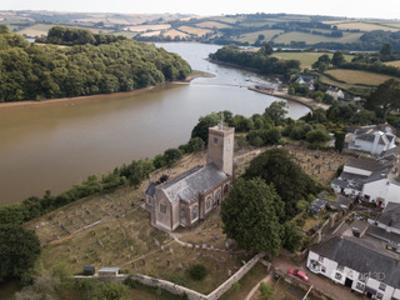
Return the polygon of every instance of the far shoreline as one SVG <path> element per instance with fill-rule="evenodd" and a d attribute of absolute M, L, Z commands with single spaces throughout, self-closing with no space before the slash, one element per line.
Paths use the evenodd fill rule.
<path fill-rule="evenodd" d="M 72 97 L 56 98 L 40 100 L 26 100 L 6 102 L 0 103 L 0 110 L 9 108 L 24 107 L 36 106 L 49 104 L 72 103 L 83 101 L 87 101 L 95 99 L 107 98 L 111 96 L 131 96 L 151 91 L 157 88 L 161 88 L 173 85 L 189 85 L 191 81 L 197 78 L 210 78 L 215 77 L 215 75 L 207 72 L 195 70 L 184 79 L 185 80 L 167 82 L 158 85 L 154 85 L 142 88 L 124 92 L 119 92 L 104 94 L 98 94 Z"/>

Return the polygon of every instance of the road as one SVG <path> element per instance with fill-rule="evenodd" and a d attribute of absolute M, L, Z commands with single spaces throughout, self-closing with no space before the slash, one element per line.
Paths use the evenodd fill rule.
<path fill-rule="evenodd" d="M 334 283 L 330 280 L 319 275 L 314 274 L 307 270 L 306 271 L 310 279 L 310 283 L 313 285 L 315 289 L 320 291 L 333 299 L 338 300 L 362 300 L 363 298 L 359 295 L 352 293 L 350 289 L 340 285 Z M 295 266 L 304 269 L 306 268 L 303 265 L 299 266 L 290 261 L 288 258 L 281 256 L 273 260 L 273 266 L 278 269 L 286 273 L 289 268 Z"/>

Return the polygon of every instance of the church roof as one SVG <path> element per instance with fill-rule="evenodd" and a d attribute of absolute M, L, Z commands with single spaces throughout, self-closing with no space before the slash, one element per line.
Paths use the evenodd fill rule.
<path fill-rule="evenodd" d="M 207 192 L 225 181 L 229 178 L 227 174 L 220 170 L 212 163 L 202 167 L 200 166 L 194 168 L 161 185 L 159 189 L 163 190 L 171 202 L 175 202 L 180 200 L 190 202 L 198 198 L 199 194 Z"/>

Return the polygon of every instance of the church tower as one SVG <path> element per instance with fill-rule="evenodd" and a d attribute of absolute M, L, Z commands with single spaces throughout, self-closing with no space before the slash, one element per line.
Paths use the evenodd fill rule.
<path fill-rule="evenodd" d="M 233 176 L 233 164 L 234 142 L 234 135 L 235 129 L 231 127 L 225 127 L 223 124 L 223 119 L 220 124 L 214 127 L 210 127 L 208 133 L 208 152 L 207 163 L 214 163 L 217 167 L 219 169 L 231 176 Z"/>

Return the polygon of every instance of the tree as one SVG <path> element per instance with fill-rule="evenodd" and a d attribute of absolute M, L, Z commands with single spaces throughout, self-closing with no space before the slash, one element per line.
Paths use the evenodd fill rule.
<path fill-rule="evenodd" d="M 337 52 L 339 51 L 335 52 L 332 58 L 332 65 L 336 67 L 338 67 L 342 65 L 346 62 L 346 60 L 342 52 Z"/>
<path fill-rule="evenodd" d="M 264 116 L 268 119 L 269 119 L 276 125 L 278 125 L 284 123 L 287 112 L 286 103 L 283 101 L 274 101 L 270 106 L 265 109 Z"/>
<path fill-rule="evenodd" d="M 261 53 L 268 56 L 272 54 L 273 53 L 273 49 L 270 43 L 264 42 L 261 47 L 259 51 Z"/>
<path fill-rule="evenodd" d="M 307 142 L 315 146 L 321 146 L 325 143 L 329 141 L 330 139 L 329 133 L 324 129 L 320 128 L 318 128 L 310 131 L 306 134 L 306 138 Z"/>
<path fill-rule="evenodd" d="M 335 132 L 335 150 L 339 152 L 340 154 L 343 151 L 345 143 L 345 138 L 346 134 L 342 131 L 339 131 Z"/>
<path fill-rule="evenodd" d="M 300 229 L 296 226 L 290 222 L 286 222 L 282 227 L 282 244 L 284 248 L 291 252 L 293 252 L 299 249 L 301 245 L 304 238 L 304 237 Z"/>
<path fill-rule="evenodd" d="M 222 204 L 221 214 L 224 231 L 228 237 L 234 239 L 242 249 L 259 252 L 264 251 L 269 253 L 273 256 L 278 253 L 281 247 L 279 218 L 283 206 L 282 202 L 272 186 L 268 185 L 262 180 L 258 178 L 249 180 L 238 179 L 226 200 Z"/>
<path fill-rule="evenodd" d="M 164 153 L 164 157 L 166 162 L 168 166 L 171 166 L 180 159 L 181 159 L 182 155 L 181 151 L 178 149 L 173 148 L 166 150 Z"/>
<path fill-rule="evenodd" d="M 205 144 L 208 144 L 208 131 L 209 127 L 211 127 L 215 126 L 219 123 L 221 118 L 220 117 L 217 113 L 213 113 L 199 119 L 199 121 L 192 131 L 191 136 L 193 138 L 199 137 L 203 140 Z"/>
<path fill-rule="evenodd" d="M 200 281 L 201 281 L 206 277 L 208 272 L 206 268 L 202 265 L 201 264 L 198 264 L 191 266 L 188 271 L 190 276 L 193 280 Z"/>
<path fill-rule="evenodd" d="M 390 112 L 400 111 L 400 81 L 394 79 L 390 79 L 379 86 L 371 95 L 367 100 L 365 107 L 368 109 L 373 110 L 379 117 L 386 118 Z"/>
<path fill-rule="evenodd" d="M 198 152 L 204 150 L 205 145 L 204 141 L 200 138 L 198 137 L 197 137 L 190 139 L 190 140 L 188 144 L 188 149 L 187 149 L 189 153 Z"/>
<path fill-rule="evenodd" d="M 321 56 L 318 59 L 312 66 L 314 69 L 318 69 L 320 72 L 324 72 L 329 66 L 331 64 L 331 60 L 329 56 L 330 55 L 325 54 Z"/>
<path fill-rule="evenodd" d="M 0 225 L 0 253 L 1 257 L 0 272 L 0 282 L 6 279 L 20 279 L 33 268 L 34 264 L 40 253 L 40 243 L 35 233 L 27 230 L 18 225 L 8 224 L 10 225 Z"/>
<path fill-rule="evenodd" d="M 391 44 L 387 43 L 385 43 L 382 47 L 380 51 L 381 56 L 386 57 L 391 56 L 392 54 L 392 48 Z"/>
<path fill-rule="evenodd" d="M 249 168 L 246 171 L 244 177 L 247 179 L 251 179 L 259 177 L 263 179 L 268 184 L 273 184 L 279 196 L 285 204 L 285 214 L 280 220 L 286 220 L 294 216 L 298 211 L 296 205 L 297 202 L 302 199 L 306 199 L 311 194 L 316 194 L 320 189 L 319 185 L 312 180 L 292 159 L 292 158 L 287 151 L 280 149 L 274 149 L 266 151 L 251 161 Z"/>

